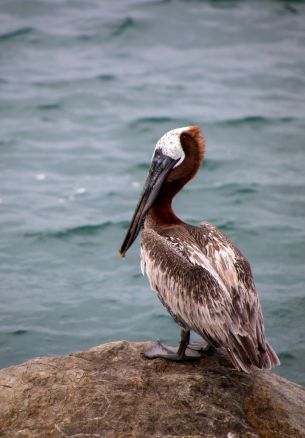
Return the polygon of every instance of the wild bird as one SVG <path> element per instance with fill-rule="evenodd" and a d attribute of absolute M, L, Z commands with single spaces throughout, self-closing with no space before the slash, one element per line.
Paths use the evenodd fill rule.
<path fill-rule="evenodd" d="M 177 361 L 191 360 L 202 356 L 202 351 L 194 344 L 190 344 L 190 330 L 196 332 L 213 348 L 224 348 L 234 367 L 245 372 L 250 372 L 252 367 L 269 369 L 280 364 L 278 357 L 266 339 L 261 308 L 248 261 L 223 233 L 206 221 L 194 226 L 185 223 L 176 216 L 172 208 L 172 199 L 197 172 L 204 158 L 205 142 L 198 126 L 192 126 L 172 130 L 163 135 L 156 145 L 145 185 L 120 251 L 123 258 L 142 228 L 141 243 L 141 270 L 147 274 L 151 287 L 173 318 L 181 328 L 181 339 L 179 347 L 174 349 L 159 343 L 144 355 L 149 358 L 161 357 Z"/>

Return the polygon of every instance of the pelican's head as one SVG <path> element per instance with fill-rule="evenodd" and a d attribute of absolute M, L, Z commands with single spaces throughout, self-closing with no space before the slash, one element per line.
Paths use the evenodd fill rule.
<path fill-rule="evenodd" d="M 165 181 L 183 181 L 183 186 L 187 180 L 192 178 L 197 171 L 203 158 L 204 142 L 198 126 L 190 126 L 171 130 L 162 136 L 156 144 L 151 164 L 144 188 L 123 243 L 119 253 L 123 257 L 136 238 L 143 224 L 146 214 L 155 201 Z"/>
<path fill-rule="evenodd" d="M 184 128 L 179 128 L 169 131 L 160 138 L 156 145 L 152 159 L 152 163 L 157 153 L 159 153 L 176 161 L 173 167 L 174 168 L 181 164 L 185 157 L 185 153 L 182 146 L 181 139 L 181 134 L 188 131 L 191 127 L 182 127 Z"/>

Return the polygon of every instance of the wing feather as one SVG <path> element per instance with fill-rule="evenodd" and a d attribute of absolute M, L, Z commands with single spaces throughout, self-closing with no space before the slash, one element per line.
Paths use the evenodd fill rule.
<path fill-rule="evenodd" d="M 252 364 L 260 368 L 269 368 L 279 363 L 277 356 L 265 340 L 263 320 L 260 304 L 255 288 L 249 263 L 236 247 L 216 228 L 207 223 L 203 223 L 198 227 L 185 225 L 163 230 L 144 229 L 142 233 L 141 248 L 141 265 L 146 272 L 152 288 L 171 315 L 183 328 L 193 330 L 213 345 L 225 347 L 235 367 L 248 372 Z"/>

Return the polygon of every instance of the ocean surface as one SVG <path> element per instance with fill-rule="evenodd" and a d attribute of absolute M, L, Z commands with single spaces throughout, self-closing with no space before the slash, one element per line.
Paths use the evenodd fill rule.
<path fill-rule="evenodd" d="M 110 1 L 88 0 L 0 0 L 0 366 L 5 367 L 41 355 L 61 355 L 109 341 L 123 339 L 137 341 L 158 339 L 172 343 L 178 343 L 179 329 L 150 289 L 148 282 L 140 273 L 138 240 L 122 261 L 117 255 L 144 181 L 155 143 L 168 129 L 198 123 L 206 138 L 206 161 L 197 176 L 175 200 L 175 210 L 184 220 L 194 224 L 206 219 L 221 228 L 250 260 L 263 310 L 267 335 L 283 364 L 274 372 L 305 385 L 305 3 L 301 1 L 153 1 L 138 0 Z"/>

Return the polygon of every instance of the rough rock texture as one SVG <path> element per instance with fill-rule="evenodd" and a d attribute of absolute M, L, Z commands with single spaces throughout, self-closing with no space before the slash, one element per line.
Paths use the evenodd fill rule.
<path fill-rule="evenodd" d="M 131 343 L 120 341 L 99 346 L 88 351 L 75 353 L 67 357 L 38 358 L 0 371 L 0 436 L 19 438 L 64 438 L 69 437 L 78 438 L 93 437 L 120 438 L 171 437 L 276 438 L 287 437 L 292 438 L 305 437 L 305 392 L 304 388 L 268 372 L 255 372 L 248 376 L 232 369 L 226 358 L 217 353 L 202 359 L 198 362 L 185 364 L 169 362 L 162 359 L 150 361 L 141 357 L 141 352 L 152 345 L 148 343 Z"/>

